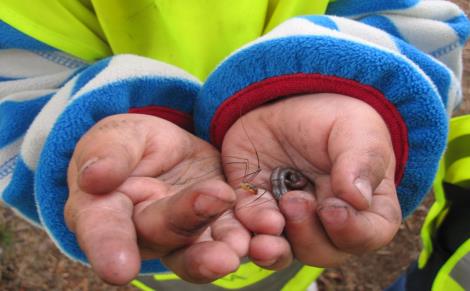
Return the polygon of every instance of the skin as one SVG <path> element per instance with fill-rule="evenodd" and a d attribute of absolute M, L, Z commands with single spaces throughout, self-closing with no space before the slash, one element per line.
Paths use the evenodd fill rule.
<path fill-rule="evenodd" d="M 256 109 L 246 114 L 231 127 L 225 136 L 222 148 L 222 156 L 239 156 L 247 159 L 256 166 L 257 160 L 252 144 L 256 146 L 262 171 L 250 182 L 256 185 L 266 185 L 261 198 L 239 191 L 235 213 L 240 222 L 255 235 L 250 242 L 249 256 L 261 266 L 274 268 L 288 264 L 290 256 L 283 252 L 281 245 L 288 244 L 293 256 L 308 265 L 327 267 L 339 265 L 351 254 L 360 254 L 377 249 L 387 244 L 398 230 L 401 220 L 401 213 L 394 184 L 395 158 L 388 129 L 379 114 L 367 104 L 351 97 L 333 94 L 314 94 L 287 98 Z M 277 204 L 270 194 L 270 173 L 279 166 L 297 168 L 316 186 L 308 191 L 291 191 L 284 194 Z M 236 180 L 245 170 L 240 165 L 224 163 L 227 180 L 234 186 Z"/>
<path fill-rule="evenodd" d="M 78 143 L 69 166 L 68 181 L 70 192 L 65 211 L 65 218 L 70 229 L 76 233 L 79 243 L 97 274 L 106 282 L 119 285 L 128 283 L 138 273 L 140 258 L 160 258 L 167 267 L 186 280 L 199 283 L 209 282 L 236 270 L 242 257 L 247 256 L 258 265 L 275 270 L 286 268 L 294 257 L 309 265 L 328 266 L 339 264 L 350 254 L 358 254 L 376 249 L 388 243 L 397 231 L 401 216 L 394 183 L 395 160 L 388 131 L 381 117 L 365 103 L 346 96 L 330 94 L 316 94 L 288 98 L 256 109 L 243 116 L 244 130 L 240 118 L 225 135 L 221 156 L 211 146 L 169 122 L 150 116 L 131 114 L 111 116 L 97 123 Z M 299 168 L 316 187 L 310 191 L 291 191 L 284 194 L 277 204 L 269 192 L 271 170 L 280 165 Z M 229 157 L 243 157 L 256 165 L 256 157 L 252 145 L 256 146 L 260 159 L 261 172 L 249 183 L 268 186 L 257 195 L 238 187 L 247 168 L 240 163 L 234 163 Z M 225 178 L 218 166 L 221 160 L 224 166 Z M 209 175 L 200 175 L 210 169 Z"/>
<path fill-rule="evenodd" d="M 125 285 L 138 274 L 141 259 L 158 258 L 178 275 L 191 282 L 202 283 L 212 281 L 238 269 L 240 257 L 246 256 L 250 235 L 234 217 L 232 211 L 236 197 L 233 189 L 223 182 L 218 152 L 210 145 L 169 122 L 152 116 L 136 114 L 124 114 L 105 118 L 93 127 L 78 143 L 68 169 L 69 196 L 65 209 L 65 218 L 68 226 L 77 236 L 79 244 L 99 277 L 110 284 Z M 200 174 L 212 168 L 208 175 Z"/>

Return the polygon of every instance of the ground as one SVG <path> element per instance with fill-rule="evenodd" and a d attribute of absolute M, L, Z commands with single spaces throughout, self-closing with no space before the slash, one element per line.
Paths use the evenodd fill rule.
<path fill-rule="evenodd" d="M 131 287 L 113 287 L 105 284 L 89 269 L 64 257 L 56 248 L 45 233 L 18 218 L 9 210 L 0 206 L 0 290 L 120 290 L 136 290 Z M 380 290 L 387 286 L 418 256 L 420 249 L 419 231 L 427 211 L 432 202 L 432 194 L 425 201 L 410 218 L 403 223 L 398 234 L 389 246 L 374 253 L 352 259 L 339 268 L 327 270 L 319 280 L 320 290 Z M 457 114 L 470 113 L 470 45 L 467 45 L 464 55 L 465 69 L 463 83 L 465 100 L 461 109 Z M 470 13 L 470 5 L 469 0 L 453 0 L 469 13 Z"/>

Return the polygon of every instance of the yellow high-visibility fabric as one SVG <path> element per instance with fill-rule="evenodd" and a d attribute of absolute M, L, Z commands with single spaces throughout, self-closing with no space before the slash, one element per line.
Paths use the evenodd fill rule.
<path fill-rule="evenodd" d="M 440 162 L 438 171 L 433 186 L 435 198 L 435 202 L 430 209 L 421 230 L 421 237 L 423 245 L 423 249 L 420 254 L 418 262 L 419 268 L 424 268 L 433 250 L 432 239 L 431 239 L 445 217 L 448 210 L 448 204 L 446 200 L 442 183 L 443 181 L 463 187 L 468 188 L 470 184 L 470 148 L 465 140 L 464 144 L 459 139 L 466 137 L 470 139 L 470 115 L 457 116 L 450 120 L 449 128 L 448 147 L 445 154 Z"/>
<path fill-rule="evenodd" d="M 252 262 L 248 262 L 240 265 L 239 269 L 235 272 L 213 282 L 211 284 L 225 290 L 239 290 L 244 289 L 250 286 L 252 287 L 258 284 L 257 288 L 262 288 L 259 283 L 269 277 L 273 276 L 275 272 L 271 270 L 264 269 L 256 265 Z M 281 291 L 302 291 L 307 289 L 320 275 L 323 271 L 323 269 L 309 266 L 302 266 L 293 277 L 289 279 L 283 287 Z M 160 287 L 146 280 L 144 281 L 138 278 L 132 281 L 132 285 L 133 285 L 141 290 L 148 291 L 156 290 Z M 162 282 L 167 281 L 177 281 L 181 280 L 176 274 L 169 272 L 170 273 L 155 274 L 153 277 L 155 281 L 154 283 L 158 281 Z M 176 285 L 170 289 L 173 290 L 178 290 L 181 286 Z M 211 290 L 216 289 L 209 285 L 206 289 Z"/>
<path fill-rule="evenodd" d="M 0 20 L 1 20 L 25 34 L 53 47 L 77 57 L 88 61 L 97 60 L 108 56 L 112 53 L 94 13 L 86 3 L 85 1 L 71 0 L 56 0 L 38 1 L 16 0 L 0 0 Z"/>
<path fill-rule="evenodd" d="M 87 61 L 94 61 L 113 54 L 130 53 L 152 58 L 181 67 L 199 78 L 203 81 L 220 61 L 238 48 L 262 35 L 283 21 L 293 16 L 313 14 L 324 14 L 329 0 L 150 0 L 50 0 L 46 1 L 2 0 L 0 4 L 0 19 L 26 34 L 51 46 Z"/>

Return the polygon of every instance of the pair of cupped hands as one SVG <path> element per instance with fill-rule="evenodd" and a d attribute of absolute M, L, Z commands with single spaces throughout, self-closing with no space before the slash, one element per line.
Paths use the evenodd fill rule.
<path fill-rule="evenodd" d="M 110 116 L 100 121 L 83 136 L 77 145 L 68 169 L 69 196 L 65 209 L 65 218 L 68 226 L 75 234 L 93 269 L 105 281 L 112 284 L 126 284 L 138 274 L 142 259 L 159 259 L 171 270 L 185 280 L 198 283 L 210 282 L 235 271 L 244 257 L 267 269 L 280 270 L 287 267 L 294 258 L 307 265 L 325 267 L 338 265 L 351 254 L 361 254 L 384 246 L 393 238 L 402 219 L 394 181 L 395 158 L 389 132 L 380 115 L 366 103 L 351 97 L 333 94 L 311 94 L 287 98 L 255 109 L 242 116 L 226 133 L 220 154 L 213 146 L 166 120 L 142 114 L 125 114 Z M 278 166 L 290 166 L 301 170 L 314 185 L 313 191 L 289 191 L 278 202 L 272 198 L 269 179 L 271 171 Z M 257 195 L 239 187 L 244 181 L 259 187 Z"/>

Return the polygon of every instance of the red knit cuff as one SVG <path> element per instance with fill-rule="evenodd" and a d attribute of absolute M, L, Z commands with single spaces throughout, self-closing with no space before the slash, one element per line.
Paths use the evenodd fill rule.
<path fill-rule="evenodd" d="M 297 74 L 272 77 L 251 85 L 238 92 L 226 100 L 222 104 L 217 110 L 211 123 L 210 137 L 213 144 L 220 148 L 224 137 L 227 131 L 240 116 L 256 108 L 265 103 L 273 100 L 291 95 L 307 94 L 312 93 L 333 93 L 340 94 L 356 98 L 365 102 L 374 108 L 382 117 L 388 127 L 392 142 L 396 159 L 395 183 L 398 185 L 403 175 L 408 156 L 408 140 L 407 127 L 400 114 L 392 103 L 386 99 L 384 95 L 376 89 L 370 86 L 362 84 L 352 80 L 318 74 L 308 74 L 301 73 Z"/>
<path fill-rule="evenodd" d="M 179 111 L 167 107 L 157 106 L 145 106 L 147 107 L 136 108 L 132 108 L 127 112 L 132 113 L 145 114 L 154 116 L 162 118 L 171 122 L 192 133 L 194 130 L 193 120 L 190 114 Z"/>

